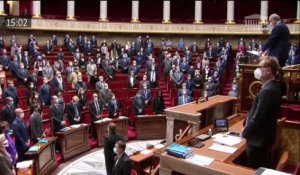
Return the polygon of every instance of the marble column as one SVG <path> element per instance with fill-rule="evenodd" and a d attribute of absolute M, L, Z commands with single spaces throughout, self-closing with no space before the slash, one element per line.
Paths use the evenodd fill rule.
<path fill-rule="evenodd" d="M 75 1 L 67 1 L 67 16 L 66 20 L 76 20 L 75 15 Z"/>
<path fill-rule="evenodd" d="M 137 0 L 133 0 L 132 3 L 132 15 L 131 22 L 140 22 L 139 19 L 139 1 Z"/>
<path fill-rule="evenodd" d="M 100 14 L 99 21 L 104 22 L 108 22 L 107 15 L 107 1 L 106 0 L 102 1 L 102 0 L 100 2 Z"/>
<path fill-rule="evenodd" d="M 166 137 L 166 142 L 168 146 L 169 144 L 173 143 L 174 137 L 174 132 L 173 134 L 174 126 L 174 118 L 168 117 L 166 117 L 167 121 Z"/>
<path fill-rule="evenodd" d="M 226 24 L 235 24 L 234 19 L 234 1 L 227 1 L 227 19 Z"/>
<path fill-rule="evenodd" d="M 200 24 L 204 23 L 202 21 L 202 1 L 196 0 L 195 3 L 195 13 L 194 17 L 195 15 L 194 19 L 195 17 L 194 21 L 194 24 Z"/>
<path fill-rule="evenodd" d="M 163 19 L 162 23 L 171 23 L 170 17 L 170 13 L 171 7 L 170 9 L 171 2 L 168 0 L 164 0 L 163 3 Z"/>
<path fill-rule="evenodd" d="M 298 0 L 297 3 L 297 14 L 295 23 L 300 24 L 300 1 Z"/>
<path fill-rule="evenodd" d="M 33 9 L 32 11 L 33 13 L 32 18 L 42 18 L 41 13 L 41 1 L 39 0 L 34 0 L 33 2 L 32 0 L 33 6 L 32 5 Z"/>
<path fill-rule="evenodd" d="M 260 23 L 263 24 L 267 24 L 268 22 L 268 1 L 261 1 L 260 16 Z"/>

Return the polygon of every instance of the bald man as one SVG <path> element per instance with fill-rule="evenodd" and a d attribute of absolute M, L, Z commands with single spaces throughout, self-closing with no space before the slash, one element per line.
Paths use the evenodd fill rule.
<path fill-rule="evenodd" d="M 279 15 L 275 14 L 271 14 L 269 18 L 270 25 L 273 27 L 271 34 L 268 39 L 268 40 L 264 46 L 263 45 L 262 51 L 265 55 L 267 52 L 269 56 L 273 56 L 277 58 L 279 63 L 281 67 L 285 66 L 286 60 L 288 59 L 290 47 L 290 32 L 288 28 L 285 23 L 283 23 Z"/>
<path fill-rule="evenodd" d="M 50 118 L 52 119 L 53 127 L 53 131 L 54 133 L 59 131 L 61 129 L 66 125 L 66 123 L 64 119 L 64 112 L 63 105 L 59 105 L 58 101 L 58 97 L 56 96 L 52 96 L 52 104 L 50 105 L 49 112 Z"/>
<path fill-rule="evenodd" d="M 24 113 L 22 109 L 21 108 L 17 108 L 16 110 L 15 108 L 16 118 L 12 125 L 13 132 L 16 140 L 15 143 L 18 154 L 18 162 L 24 160 L 25 157 L 24 156 L 25 153 L 28 149 L 30 145 L 30 139 L 27 127 L 26 126 L 23 119 L 24 119 Z"/>
<path fill-rule="evenodd" d="M 71 101 L 68 106 L 67 111 L 67 115 L 68 113 L 70 125 L 79 124 L 81 119 L 81 111 L 82 111 L 80 103 L 79 105 L 79 100 L 78 96 L 73 96 Z"/>

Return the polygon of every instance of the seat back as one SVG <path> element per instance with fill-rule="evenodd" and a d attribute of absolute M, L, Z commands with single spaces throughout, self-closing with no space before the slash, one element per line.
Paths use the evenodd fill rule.
<path fill-rule="evenodd" d="M 281 134 L 283 128 L 286 120 L 286 117 L 284 117 L 282 118 L 277 120 L 277 124 L 276 137 L 274 144 L 272 146 L 271 151 L 272 155 L 276 150 L 277 149 L 280 142 Z"/>
<path fill-rule="evenodd" d="M 277 171 L 284 171 L 284 169 L 287 163 L 289 154 L 287 153 L 289 152 L 285 151 L 281 154 L 281 156 L 276 168 Z"/>

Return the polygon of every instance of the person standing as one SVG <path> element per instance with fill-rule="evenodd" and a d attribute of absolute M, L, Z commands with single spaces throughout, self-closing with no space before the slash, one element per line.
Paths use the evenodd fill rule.
<path fill-rule="evenodd" d="M 30 139 L 28 131 L 26 126 L 24 122 L 24 113 L 22 109 L 21 108 L 17 108 L 15 111 L 16 115 L 16 119 L 14 121 L 12 125 L 13 132 L 15 137 L 16 142 L 15 140 L 16 147 L 18 154 L 18 161 L 23 161 L 25 158 L 25 152 L 29 149 L 30 143 Z"/>
<path fill-rule="evenodd" d="M 116 142 L 120 140 L 124 140 L 122 136 L 116 133 L 116 124 L 114 123 L 109 123 L 108 128 L 108 134 L 104 139 L 104 152 L 105 160 L 107 175 L 112 175 L 114 164 L 114 162 L 116 154 L 114 151 L 114 149 Z M 124 149 L 123 152 L 125 149 L 124 147 Z"/>
<path fill-rule="evenodd" d="M 285 66 L 286 60 L 287 60 L 289 56 L 290 42 L 290 32 L 288 28 L 285 23 L 282 22 L 280 16 L 274 13 L 269 16 L 269 21 L 271 25 L 273 28 L 271 34 L 268 39 L 268 40 L 264 46 L 263 45 L 262 52 L 266 55 L 268 51 L 268 56 L 273 56 L 277 58 L 280 66 L 282 67 Z"/>
<path fill-rule="evenodd" d="M 116 157 L 112 171 L 112 175 L 131 175 L 132 162 L 131 161 L 128 156 L 125 152 L 126 147 L 126 143 L 120 140 L 118 141 L 117 141 L 114 148 L 114 152 L 116 153 Z"/>
<path fill-rule="evenodd" d="M 280 114 L 281 92 L 279 82 L 275 81 L 275 76 L 279 70 L 279 65 L 275 57 L 266 56 L 262 57 L 258 67 L 254 72 L 255 78 L 259 80 L 263 83 L 262 88 L 259 93 L 256 97 L 254 101 L 251 109 L 248 114 L 242 134 L 242 135 L 246 140 L 246 150 L 248 166 L 252 168 L 256 169 L 260 167 L 269 167 L 270 163 L 270 149 L 274 143 L 276 135 L 277 119 Z"/>
<path fill-rule="evenodd" d="M 34 104 L 33 107 L 34 111 L 33 112 L 30 116 L 30 125 L 31 137 L 34 143 L 36 143 L 44 136 L 43 131 L 42 123 L 42 119 L 41 115 L 39 111 L 40 107 L 38 104 Z"/>

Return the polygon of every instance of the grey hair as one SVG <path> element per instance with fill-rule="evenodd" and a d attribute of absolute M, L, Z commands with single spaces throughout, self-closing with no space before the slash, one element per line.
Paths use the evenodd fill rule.
<path fill-rule="evenodd" d="M 277 21 L 281 20 L 279 15 L 275 13 L 271 14 L 269 17 L 269 21 L 273 20 Z"/>

